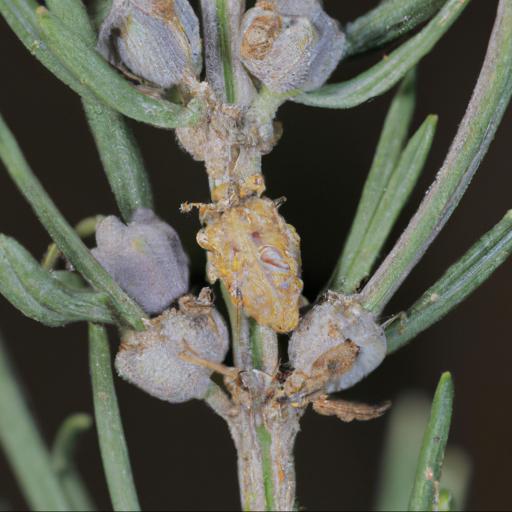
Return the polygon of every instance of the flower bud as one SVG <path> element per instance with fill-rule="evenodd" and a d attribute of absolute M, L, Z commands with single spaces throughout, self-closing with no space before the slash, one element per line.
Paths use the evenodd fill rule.
<path fill-rule="evenodd" d="M 348 388 L 361 380 L 378 366 L 386 355 L 386 339 L 382 328 L 376 323 L 375 318 L 358 303 L 356 299 L 332 292 L 328 292 L 324 300 L 307 313 L 290 339 L 288 351 L 290 363 L 295 370 L 295 375 L 303 377 L 303 384 L 309 392 L 319 391 L 336 392 Z"/>
<path fill-rule="evenodd" d="M 149 209 L 140 209 L 135 212 L 130 223 L 126 226 L 115 216 L 106 217 L 97 227 L 96 236 L 97 247 L 91 251 L 96 258 L 125 292 L 149 314 L 159 314 L 179 297 L 187 293 L 189 286 L 189 277 L 188 260 L 176 231 L 169 225 L 162 221 Z"/>
<path fill-rule="evenodd" d="M 241 58 L 248 70 L 273 92 L 284 93 L 295 89 L 310 90 L 320 87 L 329 77 L 342 57 L 345 46 L 345 37 L 337 22 L 324 11 L 319 0 L 260 0 L 254 8 L 248 10 L 243 19 L 242 26 Z"/>
<path fill-rule="evenodd" d="M 229 345 L 229 334 L 223 319 L 209 301 L 204 300 L 204 290 L 197 300 L 191 294 L 180 299 L 179 309 L 174 308 L 167 310 L 160 316 L 152 320 L 147 330 L 143 332 L 130 331 L 125 334 L 115 361 L 116 370 L 120 376 L 156 398 L 173 403 L 179 403 L 196 398 L 200 399 L 204 397 L 210 384 L 211 369 L 188 362 L 182 356 L 186 353 L 192 353 L 196 356 L 214 363 L 221 363 L 225 358 Z"/>
<path fill-rule="evenodd" d="M 97 48 L 102 55 L 114 65 L 125 68 L 132 73 L 165 89 L 177 84 L 181 81 L 186 71 L 198 74 L 201 69 L 201 43 L 198 18 L 187 0 L 113 0 L 112 8 L 101 26 Z"/>

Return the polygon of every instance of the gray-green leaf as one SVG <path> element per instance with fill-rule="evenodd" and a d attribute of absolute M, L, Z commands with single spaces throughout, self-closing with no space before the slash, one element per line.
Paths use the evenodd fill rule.
<path fill-rule="evenodd" d="M 446 4 L 432 20 L 416 35 L 367 71 L 348 81 L 336 84 L 329 84 L 311 92 L 295 97 L 293 101 L 317 107 L 340 109 L 352 108 L 386 92 L 403 78 L 407 72 L 415 66 L 424 56 L 428 54 L 455 21 L 467 5 L 470 0 L 449 0 Z"/>

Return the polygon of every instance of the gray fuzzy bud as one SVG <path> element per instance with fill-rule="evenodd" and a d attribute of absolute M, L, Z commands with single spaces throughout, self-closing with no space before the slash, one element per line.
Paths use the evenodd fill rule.
<path fill-rule="evenodd" d="M 290 362 L 296 372 L 314 380 L 327 392 L 336 392 L 350 387 L 361 380 L 380 365 L 386 354 L 386 340 L 383 330 L 377 323 L 373 315 L 364 309 L 354 297 L 349 297 L 333 292 L 328 292 L 324 301 L 320 303 L 307 313 L 290 339 L 288 352 Z M 342 359 L 335 359 L 341 355 Z"/>
<path fill-rule="evenodd" d="M 179 83 L 187 71 L 196 74 L 200 72 L 202 64 L 202 50 L 198 18 L 187 0 L 113 0 L 112 9 L 102 24 L 99 34 L 97 50 L 114 65 L 125 68 L 136 75 L 163 88 L 169 88 Z"/>
<path fill-rule="evenodd" d="M 240 52 L 244 64 L 251 73 L 273 92 L 283 93 L 296 89 L 307 91 L 320 87 L 329 77 L 341 59 L 345 48 L 345 37 L 337 22 L 324 12 L 320 0 L 260 0 L 254 8 L 247 10 L 242 23 L 242 39 Z"/>
<path fill-rule="evenodd" d="M 106 217 L 98 226 L 96 233 L 97 248 L 91 250 L 94 256 L 128 295 L 134 300 L 149 314 L 159 314 L 179 297 L 187 293 L 189 286 L 189 276 L 188 259 L 184 251 L 177 233 L 171 226 L 161 220 L 149 209 L 139 209 L 134 214 L 131 222 L 127 226 L 115 216 Z"/>
<path fill-rule="evenodd" d="M 156 398 L 175 403 L 204 398 L 209 386 L 212 370 L 186 361 L 181 356 L 188 351 L 203 359 L 220 364 L 225 358 L 229 345 L 229 336 L 227 328 L 221 316 L 212 305 L 204 302 L 201 297 L 197 300 L 191 296 L 181 298 L 179 309 L 170 309 L 151 321 L 149 328 L 143 332 L 130 331 L 125 334 L 115 361 L 116 369 L 120 376 Z"/>

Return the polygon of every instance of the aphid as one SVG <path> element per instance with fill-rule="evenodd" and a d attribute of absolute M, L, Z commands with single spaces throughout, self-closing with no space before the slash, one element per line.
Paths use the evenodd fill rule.
<path fill-rule="evenodd" d="M 229 336 L 227 328 L 221 316 L 212 305 L 208 289 L 204 289 L 198 298 L 188 295 L 180 298 L 179 307 L 167 310 L 160 316 L 152 320 L 146 331 L 142 332 L 129 331 L 124 334 L 115 362 L 116 369 L 120 376 L 156 398 L 174 403 L 203 398 L 209 388 L 212 370 L 186 361 L 183 355 L 190 351 L 201 358 L 216 363 L 221 363 L 225 358 L 229 345 Z"/>
<path fill-rule="evenodd" d="M 326 14 L 318 0 L 259 0 L 254 8 L 247 10 L 242 23 L 242 37 L 240 53 L 243 63 L 251 73 L 273 92 L 284 93 L 295 89 L 310 90 L 320 87 L 329 77 L 342 57 L 345 46 L 345 37 L 337 22 Z"/>
<path fill-rule="evenodd" d="M 295 370 L 289 382 L 290 394 L 299 393 L 336 392 L 350 387 L 361 380 L 378 366 L 386 355 L 386 339 L 383 331 L 372 315 L 361 306 L 355 297 L 345 296 L 331 291 L 326 294 L 324 300 L 307 313 L 290 339 L 288 352 L 290 362 Z"/>
<path fill-rule="evenodd" d="M 96 258 L 122 288 L 149 314 L 159 314 L 175 300 L 189 290 L 189 275 L 188 260 L 178 235 L 172 227 L 158 218 L 150 209 L 138 209 L 127 226 L 115 216 L 106 217 L 97 227 L 96 236 L 97 247 L 91 251 Z"/>
<path fill-rule="evenodd" d="M 199 74 L 202 64 L 202 51 L 198 19 L 187 0 L 113 0 L 112 7 L 100 29 L 97 50 L 113 64 L 165 89 L 177 84 L 182 80 L 186 72 Z"/>
<path fill-rule="evenodd" d="M 200 246 L 208 251 L 208 278 L 213 283 L 220 277 L 229 292 L 232 301 L 237 307 L 241 307 L 260 324 L 268 326 L 278 332 L 289 332 L 296 327 L 299 317 L 299 301 L 303 285 L 300 277 L 300 239 L 293 227 L 287 224 L 279 214 L 275 203 L 267 198 L 249 197 L 224 211 L 206 210 L 202 217 L 207 226 L 198 233 L 197 240 Z"/>

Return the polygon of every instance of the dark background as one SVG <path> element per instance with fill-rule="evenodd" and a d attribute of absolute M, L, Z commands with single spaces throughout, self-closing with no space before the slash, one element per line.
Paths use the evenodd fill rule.
<path fill-rule="evenodd" d="M 510 490 L 512 446 L 512 417 L 510 406 L 512 348 L 510 331 L 512 266 L 508 261 L 463 305 L 389 360 L 349 395 L 370 402 L 392 399 L 406 389 L 420 389 L 432 394 L 441 372 L 448 369 L 454 373 L 456 388 L 455 414 L 450 442 L 467 449 L 475 466 L 468 506 L 472 509 L 512 509 Z M 302 236 L 305 294 L 312 299 L 327 280 L 348 231 L 391 96 L 387 95 L 349 111 L 326 111 L 288 103 L 278 114 L 284 125 L 283 142 L 263 161 L 270 197 L 288 197 L 282 212 Z M 225 425 L 199 401 L 175 407 L 149 397 L 117 379 L 120 403 L 142 506 L 146 509 L 238 509 L 234 450 Z M 0 44 L 2 59 L 0 108 L 42 182 L 71 223 L 92 214 L 116 211 L 77 97 L 34 60 L 0 20 Z M 300 504 L 306 508 L 333 510 L 362 509 L 371 507 L 387 418 L 363 424 L 347 424 L 307 413 L 297 445 L 297 466 Z M 51 330 L 25 318 L 0 298 L 0 324 L 46 439 L 50 440 L 63 419 L 71 412 L 91 410 L 85 325 Z M 418 102 L 414 128 L 430 113 L 440 114 L 439 128 L 425 172 L 394 233 L 393 241 L 411 216 L 439 168 L 462 117 L 481 66 L 497 3 L 489 0 L 474 0 L 451 30 L 420 66 Z M 388 314 L 407 307 L 512 206 L 510 195 L 512 184 L 511 152 L 512 120 L 509 112 L 485 161 L 452 219 L 391 303 Z M 207 200 L 207 184 L 202 165 L 191 160 L 176 144 L 172 133 L 133 123 L 154 185 L 158 213 L 177 228 L 192 259 L 194 282 L 202 281 L 204 257 L 193 238 L 199 226 L 195 215 L 180 215 L 177 208 L 183 200 Z M 37 256 L 42 254 L 49 239 L 3 170 L 0 174 L 0 231 L 15 237 Z M 101 508 L 110 507 L 94 433 L 87 434 L 79 454 L 79 464 Z M 0 496 L 18 508 L 25 506 L 4 455 L 0 454 Z M 327 1 L 330 12 L 345 22 L 366 11 L 375 1 Z M 381 58 L 383 51 L 343 65 L 334 78 L 343 79 L 352 76 Z"/>

